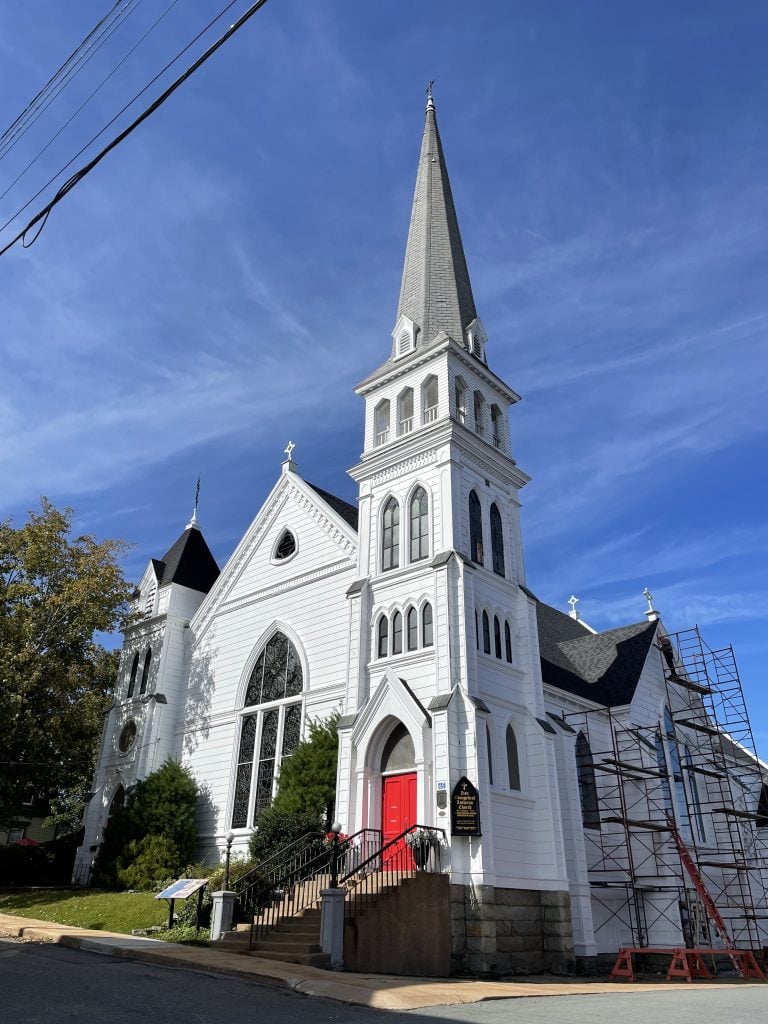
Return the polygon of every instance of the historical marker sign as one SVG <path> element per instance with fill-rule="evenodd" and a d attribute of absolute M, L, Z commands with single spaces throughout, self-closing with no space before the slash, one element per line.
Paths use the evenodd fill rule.
<path fill-rule="evenodd" d="M 161 892 L 157 894 L 155 898 L 160 899 L 185 899 L 197 892 L 200 889 L 204 888 L 209 879 L 179 879 L 173 883 Z"/>
<path fill-rule="evenodd" d="M 481 836 L 479 801 L 478 791 L 466 777 L 462 777 L 454 787 L 451 798 L 451 834 L 455 836 Z"/>

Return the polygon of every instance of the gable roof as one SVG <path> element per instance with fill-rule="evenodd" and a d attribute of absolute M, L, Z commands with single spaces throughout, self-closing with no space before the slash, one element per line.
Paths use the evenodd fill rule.
<path fill-rule="evenodd" d="M 620 706 L 630 703 L 640 678 L 656 629 L 656 623 L 641 622 L 596 634 L 592 634 L 576 619 L 534 598 L 536 603 L 542 675 L 544 683 L 599 704 L 610 706 Z"/>
<path fill-rule="evenodd" d="M 305 481 L 330 507 L 356 531 L 358 530 L 358 524 L 359 514 L 357 508 L 344 500 L 320 488 L 308 481 Z"/>
<path fill-rule="evenodd" d="M 220 574 L 219 568 L 200 530 L 193 526 L 188 526 L 160 561 L 152 559 L 159 583 L 163 586 L 173 583 L 207 594 Z"/>

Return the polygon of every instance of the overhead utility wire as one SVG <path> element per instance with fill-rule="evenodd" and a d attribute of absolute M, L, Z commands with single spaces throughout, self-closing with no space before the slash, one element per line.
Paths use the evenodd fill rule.
<path fill-rule="evenodd" d="M 116 30 L 127 17 L 143 0 L 129 0 L 111 23 L 82 53 L 72 66 L 63 76 L 59 82 L 54 82 L 62 70 L 61 68 L 51 80 L 54 84 L 42 91 L 37 102 L 29 105 L 23 115 L 17 119 L 18 124 L 13 132 L 7 131 L 4 140 L 0 139 L 0 160 L 8 153 L 54 101 L 63 90 L 83 69 L 95 54 Z"/>
<path fill-rule="evenodd" d="M 171 2 L 160 15 L 128 51 L 117 64 L 97 86 L 37 154 L 23 169 L 0 195 L 0 200 L 3 199 L 60 135 L 133 53 L 167 15 L 180 0 L 171 0 Z"/>
<path fill-rule="evenodd" d="M 0 234 L 6 228 L 38 198 L 45 192 L 47 188 L 112 125 L 135 103 L 137 99 L 151 87 L 188 50 L 219 20 L 239 1 L 231 0 L 224 8 L 180 51 L 137 93 L 69 160 L 20 208 L 0 227 Z M 0 256 L 22 236 L 18 235 L 6 248 L 0 250 Z M 253 11 L 247 11 L 243 17 L 249 18 L 263 4 L 259 4 Z M 52 206 L 57 202 L 59 198 L 55 197 Z M 69 180 L 62 188 L 68 188 Z M 30 225 L 20 234 L 24 234 Z"/>

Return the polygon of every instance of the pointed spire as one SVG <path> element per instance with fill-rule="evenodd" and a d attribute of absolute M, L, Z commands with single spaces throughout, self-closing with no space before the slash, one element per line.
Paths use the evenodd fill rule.
<path fill-rule="evenodd" d="M 430 82 L 428 87 L 425 125 L 421 148 L 398 309 L 398 320 L 402 315 L 415 322 L 418 329 L 417 345 L 428 344 L 441 330 L 459 342 L 464 341 L 464 330 L 476 319 L 477 315 L 437 124 Z"/>
<path fill-rule="evenodd" d="M 186 529 L 194 528 L 195 529 L 199 529 L 198 518 L 197 514 L 198 512 L 201 477 L 202 476 L 198 475 L 195 494 L 194 507 L 192 516 L 190 520 L 186 525 Z"/>

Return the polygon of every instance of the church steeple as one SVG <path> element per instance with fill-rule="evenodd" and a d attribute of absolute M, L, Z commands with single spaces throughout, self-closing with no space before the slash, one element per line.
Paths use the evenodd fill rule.
<path fill-rule="evenodd" d="M 425 123 L 420 155 L 398 307 L 398 327 L 410 320 L 415 327 L 415 346 L 420 347 L 429 344 L 441 330 L 462 345 L 466 340 L 465 330 L 476 320 L 477 315 L 436 118 L 435 108 L 430 87 L 428 94 Z"/>

